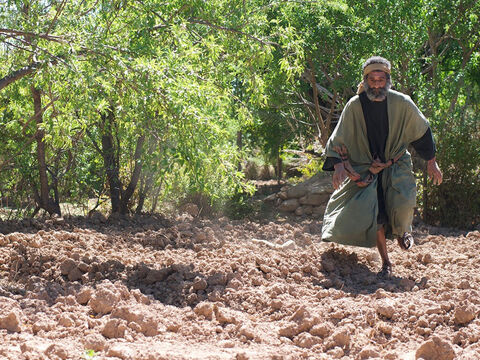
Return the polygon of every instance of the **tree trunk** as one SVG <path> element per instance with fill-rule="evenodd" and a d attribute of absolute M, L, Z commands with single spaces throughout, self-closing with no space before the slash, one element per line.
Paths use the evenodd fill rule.
<path fill-rule="evenodd" d="M 243 148 L 243 136 L 242 131 L 237 131 L 237 137 L 236 142 L 238 150 L 241 151 Z M 237 169 L 239 172 L 242 171 L 242 163 L 240 159 L 237 166 Z"/>
<path fill-rule="evenodd" d="M 49 195 L 49 190 L 46 159 L 45 152 L 45 145 L 44 138 L 45 132 L 42 128 L 43 118 L 41 98 L 41 92 L 33 86 L 31 88 L 34 104 L 34 110 L 37 127 L 36 135 L 35 136 L 37 144 L 37 158 L 39 171 L 40 185 L 40 193 L 37 200 L 39 202 L 38 207 L 45 209 L 50 215 L 55 213 L 61 216 L 60 206 L 59 205 L 58 192 L 55 188 L 56 194 L 56 199 L 52 200 Z"/>
<path fill-rule="evenodd" d="M 124 214 L 128 213 L 128 205 L 132 196 L 134 192 L 140 177 L 142 165 L 141 158 L 143 147 L 145 140 L 145 135 L 141 135 L 137 140 L 134 156 L 134 161 L 135 163 L 134 168 L 130 182 L 122 196 L 121 202 L 120 213 Z"/>
<path fill-rule="evenodd" d="M 107 177 L 107 181 L 109 185 L 112 213 L 118 213 L 121 209 L 121 184 L 119 176 L 119 165 L 116 160 L 114 142 L 112 132 L 114 118 L 114 114 L 109 110 L 107 115 L 102 115 L 103 124 L 102 145 L 102 154 L 104 161 L 104 165 Z"/>
<path fill-rule="evenodd" d="M 280 180 L 282 179 L 283 167 L 283 163 L 282 159 L 280 155 L 280 154 L 279 150 L 277 154 L 276 165 L 276 171 L 277 179 Z"/>
<path fill-rule="evenodd" d="M 139 199 L 135 213 L 137 214 L 141 214 L 141 211 L 142 213 L 146 198 L 152 187 L 154 178 L 152 173 L 147 174 L 146 176 L 144 172 L 141 178 L 141 182 L 139 194 Z"/>
<path fill-rule="evenodd" d="M 161 189 L 162 184 L 160 184 L 160 186 L 156 188 L 156 190 L 152 198 L 152 201 L 151 212 L 154 213 L 157 207 L 158 201 L 160 195 Z"/>

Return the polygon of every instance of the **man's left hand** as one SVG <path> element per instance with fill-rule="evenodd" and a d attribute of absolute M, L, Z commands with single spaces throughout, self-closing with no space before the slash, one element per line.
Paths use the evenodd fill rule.
<path fill-rule="evenodd" d="M 427 172 L 429 176 L 429 178 L 433 180 L 433 182 L 436 186 L 441 184 L 443 179 L 443 175 L 436 161 L 436 160 L 435 156 L 434 158 L 428 161 L 427 162 Z"/>

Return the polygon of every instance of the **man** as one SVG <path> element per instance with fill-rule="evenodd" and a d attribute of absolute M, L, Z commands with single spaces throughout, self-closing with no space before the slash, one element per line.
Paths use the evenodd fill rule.
<path fill-rule="evenodd" d="M 368 247 L 376 246 L 382 259 L 382 269 L 379 276 L 391 276 L 392 266 L 387 253 L 386 237 L 396 237 L 401 248 L 407 250 L 413 246 L 413 238 L 411 234 L 413 214 L 416 203 L 416 187 L 412 167 L 411 155 L 407 150 L 408 145 L 412 144 L 417 153 L 428 162 L 427 171 L 434 184 L 440 184 L 443 176 L 435 160 L 435 146 L 430 128 L 427 120 L 408 96 L 391 89 L 390 62 L 383 57 L 371 57 L 363 65 L 363 80 L 360 84 L 357 94 L 346 105 L 335 129 L 328 141 L 325 152 L 327 157 L 322 170 L 333 171 L 333 185 L 335 189 L 327 205 L 322 232 L 322 240 L 336 242 L 341 244 Z"/>

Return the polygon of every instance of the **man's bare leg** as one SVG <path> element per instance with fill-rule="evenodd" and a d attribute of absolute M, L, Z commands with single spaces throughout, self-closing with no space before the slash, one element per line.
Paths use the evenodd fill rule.
<path fill-rule="evenodd" d="M 381 257 L 382 261 L 382 269 L 379 275 L 386 276 L 390 276 L 391 274 L 392 269 L 392 265 L 389 259 L 388 254 L 386 242 L 385 231 L 384 226 L 381 226 L 377 231 L 377 237 L 376 242 L 377 248 Z"/>

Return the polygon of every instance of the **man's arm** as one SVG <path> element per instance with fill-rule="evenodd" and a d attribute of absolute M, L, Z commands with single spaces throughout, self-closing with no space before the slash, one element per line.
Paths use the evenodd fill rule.
<path fill-rule="evenodd" d="M 339 162 L 334 165 L 334 172 L 332 180 L 333 185 L 334 189 L 338 189 L 343 182 L 346 178 L 347 177 L 347 173 L 344 167 L 344 166 L 343 162 Z"/>
<path fill-rule="evenodd" d="M 436 148 L 432 133 L 430 128 L 428 128 L 424 135 L 419 139 L 413 142 L 412 141 L 412 145 L 421 158 L 427 161 L 427 172 L 430 179 L 432 179 L 434 184 L 437 185 L 441 184 L 443 179 L 443 175 L 436 161 L 435 152 L 436 154 Z"/>
<path fill-rule="evenodd" d="M 427 161 L 427 172 L 429 176 L 429 178 L 433 180 L 433 182 L 436 186 L 441 184 L 443 179 L 443 175 L 436 161 L 436 160 L 435 156 L 433 158 Z"/>

